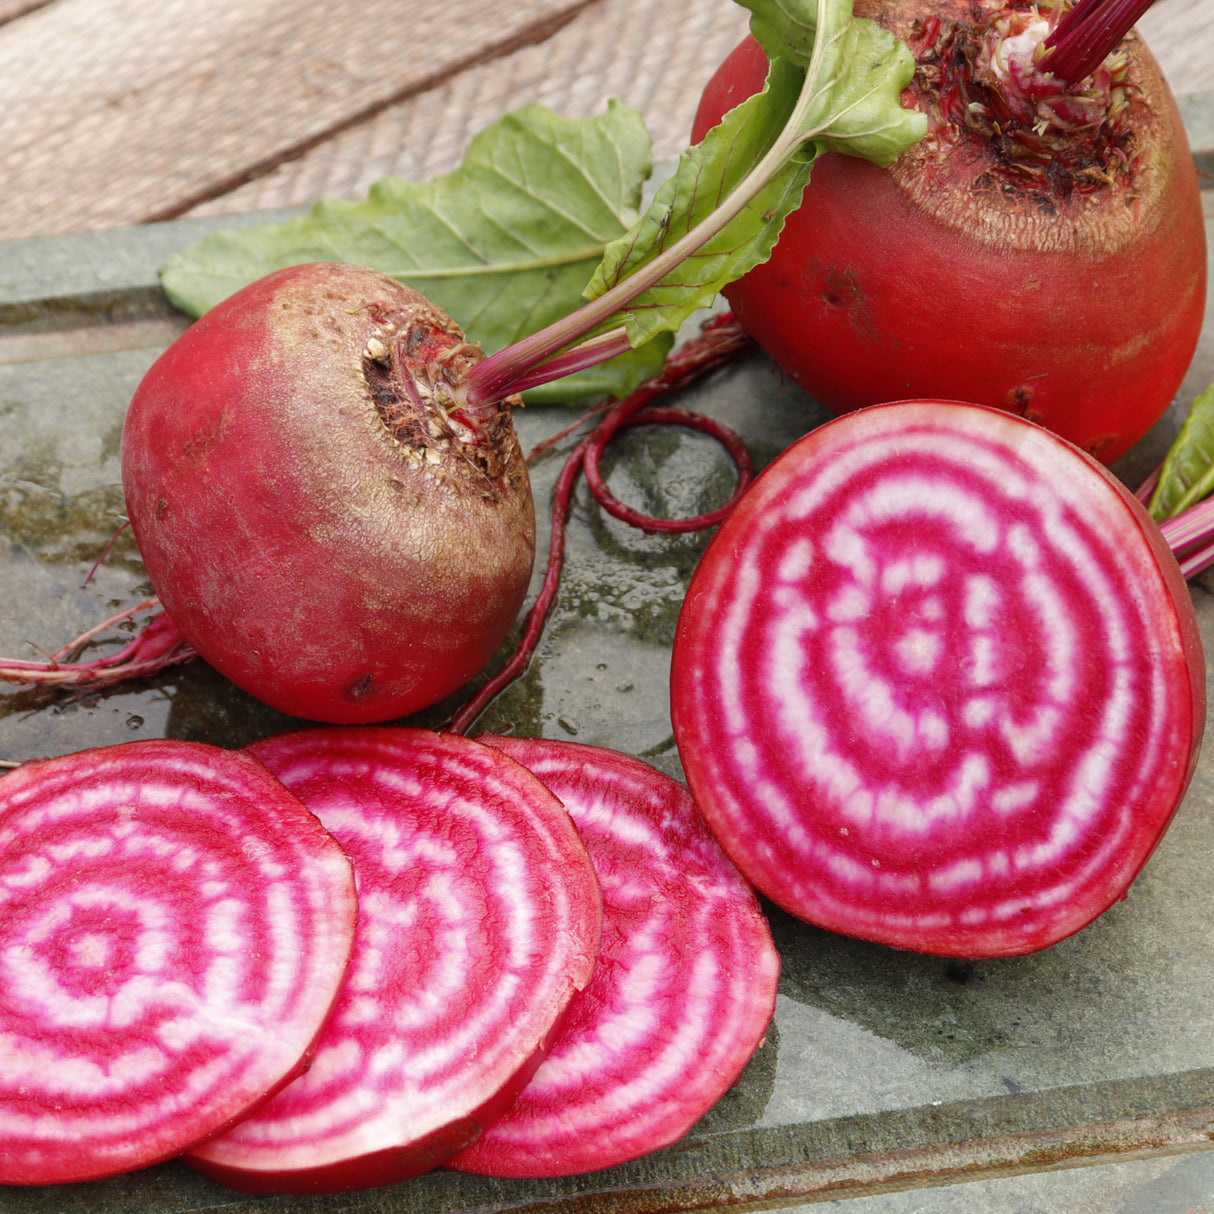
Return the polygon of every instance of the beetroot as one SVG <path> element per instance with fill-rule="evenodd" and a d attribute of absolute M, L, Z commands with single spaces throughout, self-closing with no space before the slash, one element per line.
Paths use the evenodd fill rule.
<path fill-rule="evenodd" d="M 953 398 L 1003 408 L 1040 422 L 1109 463 L 1130 448 L 1160 416 L 1176 393 L 1197 345 L 1205 302 L 1205 229 L 1196 175 L 1175 103 L 1148 49 L 1133 33 L 1093 76 L 1070 88 L 1049 77 L 1049 63 L 1015 59 L 1012 50 L 1032 50 L 1052 18 L 995 0 L 926 6 L 919 0 L 860 0 L 855 13 L 873 18 L 910 45 L 918 67 L 903 100 L 928 116 L 929 134 L 887 168 L 832 152 L 819 157 L 799 210 L 789 217 L 771 258 L 724 290 L 743 326 L 796 382 L 835 412 L 912 397 Z M 697 137 L 763 83 L 768 60 L 749 37 L 732 53 L 706 88 L 692 132 Z"/>
<path fill-rule="evenodd" d="M 564 802 L 586 843 L 604 891 L 603 949 L 590 986 L 575 999 L 549 1055 L 511 1108 L 474 1145 L 447 1164 L 454 1169 L 504 1177 L 554 1177 L 614 1166 L 680 1139 L 734 1081 L 762 1039 L 774 1010 L 779 961 L 769 929 L 751 890 L 718 848 L 684 786 L 637 759 L 597 747 L 536 739 L 484 737 L 536 773 Z"/>
<path fill-rule="evenodd" d="M 310 1070 L 229 1133 L 188 1157 L 195 1168 L 235 1188 L 257 1192 L 332 1192 L 394 1182 L 430 1169 L 475 1139 L 529 1078 L 571 996 L 589 981 L 599 941 L 602 903 L 593 869 L 567 813 L 537 778 L 500 752 L 460 736 L 386 727 L 308 730 L 259 742 L 250 751 L 314 810 L 352 856 L 358 881 L 361 920 L 349 973 Z"/>
<path fill-rule="evenodd" d="M 353 943 L 356 908 L 352 868 L 337 844 L 303 806 L 251 758 L 194 742 L 134 742 L 24 765 L 0 782 L 0 1184 L 45 1184 L 104 1177 L 164 1160 L 225 1129 L 302 1069 L 338 990 Z"/>
<path fill-rule="evenodd" d="M 456 690 L 484 665 L 514 622 L 530 579 L 535 541 L 532 499 L 511 416 L 512 399 L 476 407 L 462 405 L 459 384 L 480 353 L 442 312 L 394 279 L 357 267 L 321 263 L 297 266 L 268 275 L 212 309 L 159 357 L 133 396 L 123 435 L 123 480 L 132 526 L 151 581 L 173 623 L 204 658 L 241 687 L 285 713 L 332 722 L 377 722 L 417 711 Z"/>
<path fill-rule="evenodd" d="M 761 891 L 795 915 L 831 930 L 922 952 L 971 957 L 1022 954 L 1048 946 L 1084 926 L 1124 894 L 1163 832 L 1193 773 L 1204 721 L 1204 662 L 1190 597 L 1171 552 L 1139 503 L 1103 468 L 1045 430 L 1003 412 L 951 402 L 911 402 L 870 408 L 828 423 L 799 440 L 764 471 L 715 536 L 693 576 L 678 625 L 672 660 L 672 712 L 678 746 L 692 792 L 727 854 Z"/>

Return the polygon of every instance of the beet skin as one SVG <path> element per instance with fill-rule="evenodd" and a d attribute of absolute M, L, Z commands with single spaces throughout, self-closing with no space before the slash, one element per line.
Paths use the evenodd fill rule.
<path fill-rule="evenodd" d="M 239 291 L 197 322 L 154 363 L 132 400 L 123 435 L 123 478 L 129 515 L 149 576 L 168 614 L 204 658 L 236 684 L 279 710 L 304 718 L 344 723 L 382 721 L 415 712 L 448 696 L 481 669 L 508 632 L 523 601 L 534 558 L 534 514 L 528 478 L 511 419 L 512 400 L 476 409 L 462 403 L 461 378 L 481 354 L 438 308 L 392 278 L 355 266 L 314 263 L 277 271 Z"/>

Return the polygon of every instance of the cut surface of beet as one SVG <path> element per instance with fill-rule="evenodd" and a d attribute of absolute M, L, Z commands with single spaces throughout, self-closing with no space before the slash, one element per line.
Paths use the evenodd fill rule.
<path fill-rule="evenodd" d="M 533 771 L 561 798 L 577 825 L 597 870 L 604 897 L 603 943 L 592 984 L 573 1001 L 550 1052 L 514 1104 L 474 1145 L 448 1163 L 453 1169 L 503 1177 L 555 1177 L 609 1167 L 651 1152 L 682 1137 L 734 1082 L 762 1040 L 774 1010 L 780 958 L 753 891 L 722 853 L 683 785 L 637 759 L 597 747 L 547 740 L 484 736 Z"/>
<path fill-rule="evenodd" d="M 678 746 L 692 792 L 726 851 L 758 888 L 794 915 L 835 931 L 923 952 L 972 957 L 1035 952 L 1078 930 L 1122 897 L 1159 839 L 1191 778 L 1204 722 L 1204 662 L 1188 590 L 1157 528 L 1119 482 L 1076 449 L 1021 418 L 949 402 L 905 402 L 873 408 L 829 423 L 798 441 L 770 466 L 714 537 L 689 587 L 672 652 L 672 713 Z"/>
<path fill-rule="evenodd" d="M 571 996 L 589 982 L 601 932 L 602 900 L 593 868 L 568 814 L 536 777 L 502 753 L 464 737 L 404 727 L 350 727 L 306 730 L 259 742 L 249 749 L 336 835 L 354 863 L 361 905 L 357 941 L 347 978 L 308 1071 L 227 1135 L 211 1141 L 188 1159 L 197 1169 L 235 1188 L 260 1192 L 331 1192 L 391 1183 L 431 1169 L 473 1140 L 529 1078 Z"/>
<path fill-rule="evenodd" d="M 260 764 L 241 754 L 198 743 L 146 740 L 24 765 L 0 780 L 0 1184 L 45 1184 L 105 1177 L 170 1158 L 227 1127 L 300 1071 L 337 992 L 354 940 L 356 905 L 352 867 L 333 837 Z"/>

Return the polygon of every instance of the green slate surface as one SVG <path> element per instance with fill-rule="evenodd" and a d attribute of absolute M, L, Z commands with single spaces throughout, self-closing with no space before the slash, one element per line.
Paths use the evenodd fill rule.
<path fill-rule="evenodd" d="M 1033 957 L 970 964 L 900 953 L 820 932 L 769 910 L 785 965 L 775 1023 L 742 1080 L 684 1141 L 632 1164 L 592 1175 L 544 1182 L 497 1182 L 442 1172 L 367 1193 L 308 1198 L 252 1198 L 215 1186 L 174 1163 L 104 1182 L 51 1188 L 0 1188 L 0 1214 L 122 1211 L 137 1214 L 266 1211 L 402 1214 L 513 1209 L 619 1214 L 765 1204 L 840 1203 L 846 1214 L 1075 1209 L 1076 1177 L 1093 1193 L 1163 1192 L 1168 1178 L 1214 1187 L 1214 1156 L 1169 1156 L 1209 1144 L 1214 1124 L 1214 754 L 1208 741 L 1197 778 L 1169 833 L 1126 899 L 1077 936 Z M 199 224 L 170 225 L 0 245 L 0 364 L 0 523 L 0 653 L 14 657 L 50 649 L 149 591 L 135 547 L 121 527 L 118 443 L 126 401 L 176 322 L 156 294 L 154 272 L 166 251 L 196 237 Z M 670 640 L 686 583 L 705 538 L 644 535 L 605 515 L 582 489 L 570 524 L 563 590 L 533 670 L 482 717 L 481 727 L 615 746 L 678 775 L 666 693 Z M 25 759 L 136 738 L 171 736 L 237 746 L 295 724 L 252 701 L 198 662 L 140 684 L 77 701 L 35 691 L 0 688 L 0 759 Z M 625 501 L 658 513 L 691 513 L 729 494 L 731 466 L 711 439 L 657 426 L 625 433 L 611 451 L 611 484 Z M 826 415 L 754 355 L 690 389 L 679 402 L 719 417 L 738 429 L 761 464 Z M 1154 462 L 1192 396 L 1214 380 L 1214 321 L 1207 319 L 1201 350 L 1172 415 L 1119 469 L 1131 484 Z M 566 411 L 528 408 L 519 418 L 524 447 L 568 424 Z M 1214 574 L 1191 583 L 1208 652 L 1214 653 Z M 534 469 L 541 514 L 564 447 Z M 1023 1198 L 1049 1184 L 1062 1194 L 1056 1206 Z M 927 1183 L 930 1194 L 890 1191 Z M 438 724 L 448 704 L 419 720 Z"/>

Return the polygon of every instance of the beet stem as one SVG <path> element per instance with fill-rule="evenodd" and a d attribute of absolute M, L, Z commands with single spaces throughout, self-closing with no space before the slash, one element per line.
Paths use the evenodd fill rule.
<path fill-rule="evenodd" d="M 1214 539 L 1211 539 L 1205 546 L 1192 552 L 1178 561 L 1183 577 L 1187 580 L 1198 575 L 1214 563 Z"/>
<path fill-rule="evenodd" d="M 671 354 L 661 371 L 608 411 L 594 431 L 578 443 L 567 458 L 554 489 L 550 541 L 544 578 L 534 603 L 527 616 L 522 635 L 508 662 L 452 717 L 449 731 L 464 734 L 498 695 L 525 671 L 537 646 L 559 587 L 567 523 L 578 472 L 586 470 L 588 454 L 592 452 L 596 477 L 598 458 L 606 444 L 625 426 L 650 422 L 687 425 L 711 433 L 726 446 L 737 467 L 737 483 L 728 503 L 714 511 L 691 519 L 665 520 L 643 515 L 621 505 L 607 491 L 610 506 L 590 484 L 597 499 L 613 514 L 648 531 L 684 531 L 705 529 L 718 523 L 727 514 L 750 483 L 753 473 L 749 455 L 738 436 L 719 422 L 682 410 L 669 409 L 646 412 L 654 401 L 704 375 L 750 347 L 752 341 L 729 312 L 707 320 L 700 335 Z"/>
<path fill-rule="evenodd" d="M 1186 581 L 1214 564 L 1214 498 L 1207 498 L 1160 522 L 1160 532 L 1177 558 L 1182 573 Z"/>
<path fill-rule="evenodd" d="M 1080 0 L 1044 40 L 1044 46 L 1049 53 L 1043 64 L 1055 78 L 1069 85 L 1077 84 L 1095 71 L 1114 50 L 1134 24 L 1151 5 L 1154 0 Z"/>
<path fill-rule="evenodd" d="M 1214 534 L 1214 499 L 1208 498 L 1194 504 L 1160 523 L 1160 531 L 1174 552 L 1181 553 L 1192 548 L 1195 544 L 1208 542 Z"/>
<path fill-rule="evenodd" d="M 754 166 L 707 216 L 700 220 L 649 261 L 638 266 L 604 292 L 565 317 L 481 361 L 467 374 L 466 399 L 471 404 L 489 404 L 514 392 L 524 376 L 531 387 L 560 377 L 560 372 L 544 374 L 539 366 L 609 322 L 641 295 L 659 282 L 707 243 L 744 210 L 799 149 L 812 142 L 819 131 L 801 129 L 806 117 L 821 98 L 812 69 L 785 126 Z M 579 364 L 579 370 L 610 357 L 605 348 L 596 348 L 596 358 Z M 815 62 L 821 53 L 820 44 L 814 50 Z M 559 366 L 559 362 L 549 363 L 549 371 Z"/>
<path fill-rule="evenodd" d="M 1160 478 L 1162 465 L 1155 468 L 1143 481 L 1135 492 L 1135 497 L 1145 505 L 1149 503 Z"/>
<path fill-rule="evenodd" d="M 519 393 L 588 368 L 628 351 L 631 347 L 625 329 L 618 328 L 582 343 L 542 363 L 513 381 L 510 387 L 511 393 Z"/>

